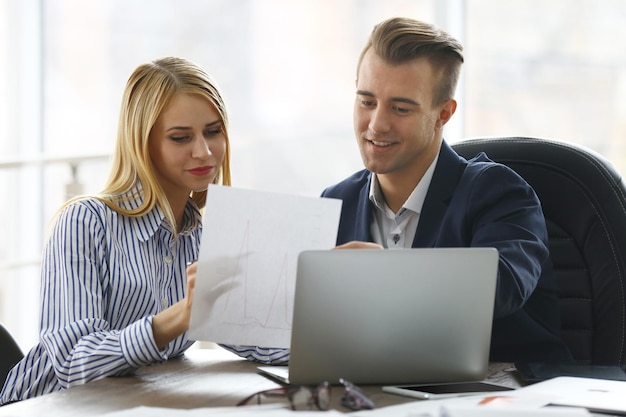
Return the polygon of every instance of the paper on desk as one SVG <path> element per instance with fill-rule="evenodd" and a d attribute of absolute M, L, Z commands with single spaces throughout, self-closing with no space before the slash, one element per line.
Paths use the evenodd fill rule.
<path fill-rule="evenodd" d="M 191 339 L 228 344 L 286 348 L 290 347 L 290 340 L 297 257 L 302 250 L 330 249 L 335 246 L 342 200 L 299 196 L 210 185 L 203 220 L 203 230 L 189 334 Z"/>
<path fill-rule="evenodd" d="M 551 398 L 540 394 L 521 396 L 516 395 L 517 390 L 499 394 L 482 394 L 471 396 L 430 400 L 422 400 L 379 408 L 374 410 L 351 413 L 351 417 L 492 417 L 569 417 L 590 415 L 587 410 L 567 407 L 546 407 L 550 402 Z"/>
<path fill-rule="evenodd" d="M 186 417 L 217 416 L 240 417 L 258 416 L 264 414 L 275 417 L 290 415 L 295 415 L 302 417 L 314 414 L 319 417 L 320 413 L 317 411 L 293 411 L 287 408 L 278 408 L 274 407 L 270 408 L 258 407 L 225 407 L 209 408 L 187 409 L 177 409 L 158 407 L 137 406 L 129 409 L 108 413 L 100 417 Z M 323 413 L 325 417 L 340 416 L 345 414 L 331 410 Z"/>
<path fill-rule="evenodd" d="M 582 408 L 560 407 L 549 407 L 537 409 L 509 408 L 511 409 L 489 409 L 469 408 L 449 407 L 451 408 L 442 407 L 439 417 L 567 417 L 588 416 L 592 415 L 587 410 Z"/>
<path fill-rule="evenodd" d="M 551 399 L 550 403 L 556 405 L 576 407 L 583 407 L 592 411 L 607 413 L 617 413 L 622 414 L 626 412 L 626 381 L 619 381 L 593 378 L 579 377 L 568 377 L 564 376 L 546 380 L 517 390 L 519 395 L 525 395 L 529 396 L 538 393 L 549 396 Z"/>

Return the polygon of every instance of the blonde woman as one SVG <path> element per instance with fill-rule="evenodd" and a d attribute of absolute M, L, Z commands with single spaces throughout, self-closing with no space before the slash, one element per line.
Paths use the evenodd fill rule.
<path fill-rule="evenodd" d="M 171 56 L 138 66 L 129 79 L 122 100 L 116 146 L 109 177 L 103 190 L 97 195 L 77 198 L 65 204 L 55 219 L 43 256 L 41 279 L 42 310 L 40 320 L 40 342 L 10 371 L 0 396 L 0 405 L 64 389 L 106 376 L 127 374 L 140 367 L 160 362 L 182 354 L 193 342 L 187 338 L 197 265 L 187 266 L 198 257 L 202 223 L 200 210 L 204 205 L 208 184 L 231 185 L 227 112 L 222 96 L 211 77 L 194 63 Z M 268 359 L 266 350 L 251 347 L 253 354 L 248 359 Z M 256 350 L 267 356 L 255 357 Z"/>

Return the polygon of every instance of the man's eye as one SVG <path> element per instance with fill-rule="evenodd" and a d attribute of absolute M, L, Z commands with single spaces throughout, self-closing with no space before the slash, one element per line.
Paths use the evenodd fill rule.
<path fill-rule="evenodd" d="M 399 107 L 395 107 L 394 110 L 399 113 L 401 114 L 405 114 L 409 112 L 410 110 L 406 108 Z"/>

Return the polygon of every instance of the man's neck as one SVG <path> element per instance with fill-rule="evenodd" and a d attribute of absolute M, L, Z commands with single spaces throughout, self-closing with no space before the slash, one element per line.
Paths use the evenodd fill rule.
<path fill-rule="evenodd" d="M 382 193 L 385 199 L 387 205 L 393 212 L 397 214 L 418 185 L 422 180 L 439 153 L 435 153 L 433 156 L 411 170 L 407 170 L 400 172 L 396 172 L 385 174 L 376 174 L 380 187 Z"/>
<path fill-rule="evenodd" d="M 418 176 L 412 176 L 409 182 L 407 177 L 401 178 L 397 178 L 392 174 L 377 175 L 378 180 L 387 205 L 394 213 L 398 213 L 421 179 L 423 177 L 425 170 Z"/>

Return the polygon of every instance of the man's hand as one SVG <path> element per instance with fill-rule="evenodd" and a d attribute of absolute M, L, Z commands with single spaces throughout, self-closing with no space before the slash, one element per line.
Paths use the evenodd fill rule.
<path fill-rule="evenodd" d="M 372 242 L 356 241 L 351 241 L 335 247 L 334 249 L 383 249 L 383 247 L 382 246 Z"/>

